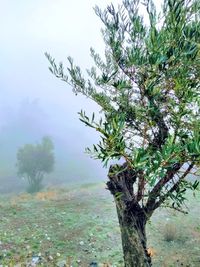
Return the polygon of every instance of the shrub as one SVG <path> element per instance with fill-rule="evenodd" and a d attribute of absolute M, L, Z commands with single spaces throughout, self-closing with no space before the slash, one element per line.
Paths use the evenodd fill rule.
<path fill-rule="evenodd" d="M 176 224 L 171 223 L 167 223 L 165 226 L 163 234 L 164 234 L 164 240 L 168 242 L 175 241 L 178 237 L 177 229 L 175 225 Z"/>

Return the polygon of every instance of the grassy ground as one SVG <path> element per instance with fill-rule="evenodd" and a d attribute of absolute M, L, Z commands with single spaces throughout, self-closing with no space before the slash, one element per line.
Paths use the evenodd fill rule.
<path fill-rule="evenodd" d="M 79 266 L 86 267 L 92 262 L 98 262 L 99 266 L 123 266 L 122 261 L 122 257 L 120 235 L 114 204 L 111 197 L 104 184 L 89 184 L 72 188 L 67 188 L 45 191 L 32 196 L 27 194 L 21 194 L 17 196 L 0 196 L 0 266 L 59 266 L 59 267 L 72 265 L 74 267 Z M 179 266 L 200 267 L 200 222 L 199 218 L 200 210 L 200 193 L 194 198 L 188 194 L 189 201 L 187 206 L 191 209 L 189 215 L 179 214 L 171 210 L 159 210 L 152 219 L 147 229 L 149 244 L 153 257 L 153 262 L 155 267 L 166 267 Z"/>

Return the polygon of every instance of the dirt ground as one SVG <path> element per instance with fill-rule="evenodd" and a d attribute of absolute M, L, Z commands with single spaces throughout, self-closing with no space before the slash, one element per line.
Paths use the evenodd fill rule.
<path fill-rule="evenodd" d="M 120 232 L 118 225 L 116 213 L 112 197 L 105 188 L 105 184 L 88 184 L 66 188 L 68 187 L 49 189 L 34 195 L 24 194 L 14 195 L 10 196 L 6 195 L 0 197 L 0 266 L 50 266 L 56 266 L 60 267 L 65 266 L 80 266 L 85 267 L 93 263 L 94 267 L 97 262 L 99 267 L 104 266 L 123 266 L 123 260 L 121 247 Z M 180 267 L 178 266 L 196 267 L 200 267 L 200 193 L 199 191 L 195 198 L 191 194 L 187 194 L 189 214 L 185 215 L 172 210 L 162 209 L 158 210 L 147 227 L 148 245 L 152 255 L 153 263 L 153 267 Z"/>

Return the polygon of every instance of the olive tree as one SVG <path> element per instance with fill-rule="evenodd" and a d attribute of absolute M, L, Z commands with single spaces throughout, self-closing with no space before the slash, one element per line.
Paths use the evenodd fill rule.
<path fill-rule="evenodd" d="M 28 181 L 29 185 L 28 190 L 28 192 L 32 193 L 37 192 L 41 189 L 42 185 L 42 181 L 44 177 L 44 175 L 49 173 L 53 171 L 54 160 L 53 145 L 52 140 L 48 137 L 43 137 L 41 143 L 33 145 L 34 144 L 27 144 L 20 148 L 19 149 L 17 153 L 17 161 L 18 175 L 21 177 L 25 177 Z"/>
<path fill-rule="evenodd" d="M 91 55 L 96 65 L 87 71 L 87 77 L 83 76 L 81 70 L 69 56 L 67 72 L 62 63 L 56 64 L 54 59 L 48 53 L 46 55 L 50 63 L 50 70 L 57 77 L 72 86 L 74 93 L 84 95 L 97 103 L 102 109 L 102 118 L 97 119 L 94 113 L 89 118 L 83 110 L 79 113 L 81 121 L 100 133 L 100 142 L 87 150 L 95 159 L 99 159 L 107 166 L 111 160 L 120 160 L 109 167 L 107 186 L 114 198 L 120 226 L 125 267 L 136 267 L 151 266 L 151 259 L 147 249 L 145 229 L 146 224 L 156 209 L 160 207 L 169 207 L 184 212 L 183 205 L 186 199 L 185 194 L 188 189 L 193 190 L 197 189 L 198 181 L 192 182 L 186 178 L 190 172 L 194 174 L 200 162 L 200 22 L 199 18 L 200 2 L 191 0 L 164 0 L 159 12 L 152 0 L 124 0 L 117 8 L 112 4 L 103 10 L 96 6 L 94 10 L 104 25 L 102 31 L 105 44 L 105 55 L 103 58 L 91 47 Z M 141 16 L 140 8 L 143 4 L 146 14 Z"/>

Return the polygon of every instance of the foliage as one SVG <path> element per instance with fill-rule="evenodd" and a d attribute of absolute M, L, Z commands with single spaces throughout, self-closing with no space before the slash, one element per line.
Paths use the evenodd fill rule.
<path fill-rule="evenodd" d="M 95 158 L 99 159 L 106 165 L 112 160 L 124 159 L 128 167 L 135 171 L 136 177 L 133 182 L 135 190 L 133 200 L 141 203 L 150 218 L 154 210 L 170 199 L 172 207 L 180 209 L 185 199 L 184 195 L 187 188 L 194 190 L 198 188 L 198 182 L 192 183 L 184 179 L 188 174 L 195 172 L 200 163 L 200 22 L 199 17 L 200 2 L 195 0 L 164 0 L 162 4 L 162 10 L 158 12 L 153 0 L 124 0 L 118 9 L 112 4 L 103 10 L 96 6 L 94 10 L 103 23 L 104 27 L 102 31 L 105 44 L 105 58 L 102 58 L 92 47 L 90 52 L 96 66 L 88 70 L 88 77 L 84 78 L 80 68 L 74 64 L 73 60 L 69 57 L 68 75 L 66 74 L 62 62 L 57 66 L 54 59 L 48 54 L 46 55 L 50 63 L 50 70 L 57 77 L 71 85 L 75 94 L 82 94 L 96 102 L 101 108 L 104 115 L 99 121 L 95 121 L 95 115 L 90 119 L 84 112 L 80 112 L 80 118 L 85 125 L 93 128 L 101 134 L 101 141 L 91 149 L 87 149 Z M 147 13 L 140 16 L 140 9 L 143 4 Z"/>
<path fill-rule="evenodd" d="M 42 182 L 44 175 L 49 173 L 53 171 L 54 160 L 53 147 L 54 149 L 53 144 L 50 138 L 48 137 L 43 137 L 43 138 L 40 144 L 34 144 L 36 145 L 28 144 L 27 144 L 20 148 L 19 149 L 17 153 L 17 162 L 18 174 L 19 176 L 27 178 L 29 185 L 28 191 L 31 193 L 36 192 L 40 190 L 42 186 Z"/>

